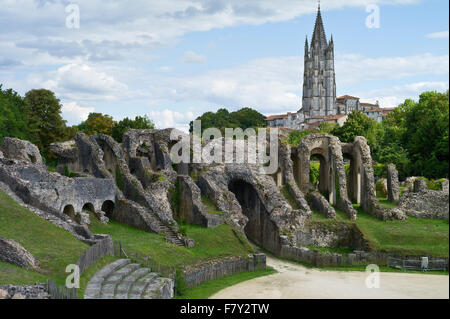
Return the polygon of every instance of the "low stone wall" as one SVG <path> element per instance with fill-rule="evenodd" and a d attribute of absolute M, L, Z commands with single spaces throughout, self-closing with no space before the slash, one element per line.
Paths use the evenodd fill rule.
<path fill-rule="evenodd" d="M 185 266 L 183 271 L 185 276 L 185 283 L 187 287 L 192 287 L 197 286 L 206 281 L 217 279 L 229 275 L 241 272 L 248 271 L 261 270 L 266 269 L 266 254 L 254 254 L 247 257 L 229 257 L 211 261 L 191 266 Z"/>
<path fill-rule="evenodd" d="M 283 245 L 281 250 L 280 257 L 292 260 L 306 263 L 313 266 L 353 266 L 375 264 L 379 266 L 387 266 L 388 258 L 392 257 L 394 258 L 414 260 L 420 265 L 420 257 L 414 256 L 402 256 L 379 252 L 368 252 L 355 250 L 354 252 L 349 254 L 327 253 L 321 252 L 317 250 L 312 250 L 305 247 L 296 247 L 285 245 Z M 449 269 L 449 258 L 437 258 L 431 257 L 429 260 L 429 267 L 444 268 Z"/>
<path fill-rule="evenodd" d="M 356 225 L 343 222 L 335 222 L 331 223 L 318 221 L 305 222 L 305 227 L 295 233 L 296 244 L 299 246 L 308 246 L 310 245 L 323 247 L 334 248 L 338 247 L 361 250 L 370 250 L 369 242 L 365 238 L 363 234 Z"/>
<path fill-rule="evenodd" d="M 336 219 L 336 213 L 334 209 L 325 198 L 323 195 L 316 191 L 311 191 L 307 196 L 308 202 L 311 208 L 312 209 L 321 213 L 325 215 L 326 218 L 335 219 Z"/>
<path fill-rule="evenodd" d="M 444 191 L 429 190 L 426 186 L 426 181 L 417 178 L 414 183 L 414 192 L 407 192 L 400 197 L 399 209 L 405 212 L 409 216 L 418 218 L 435 219 L 449 219 L 449 193 Z"/>
<path fill-rule="evenodd" d="M 49 295 L 44 284 L 38 284 L 31 286 L 22 286 L 10 285 L 0 286 L 0 299 L 50 299 Z"/>
<path fill-rule="evenodd" d="M 21 245 L 14 240 L 6 239 L 0 237 L 0 261 L 4 261 L 8 263 L 14 264 L 20 267 L 27 269 L 32 268 L 30 269 L 35 269 L 39 268 L 39 261 Z"/>

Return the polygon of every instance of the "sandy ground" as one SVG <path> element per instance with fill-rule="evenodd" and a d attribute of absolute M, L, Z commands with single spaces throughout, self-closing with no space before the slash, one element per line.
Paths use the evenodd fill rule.
<path fill-rule="evenodd" d="M 262 299 L 366 299 L 386 298 L 390 299 L 405 298 L 449 298 L 449 277 L 444 275 L 430 275 L 399 273 L 379 273 L 379 288 L 366 288 L 366 279 L 369 273 L 353 271 L 328 271 L 306 268 L 301 265 L 267 257 L 267 264 L 276 269 L 279 273 L 246 281 L 224 289 L 215 294 L 210 298 L 217 299 L 249 298 Z"/>

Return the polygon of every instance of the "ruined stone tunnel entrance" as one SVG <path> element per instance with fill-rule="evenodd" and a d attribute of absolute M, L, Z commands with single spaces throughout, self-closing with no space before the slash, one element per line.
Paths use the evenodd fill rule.
<path fill-rule="evenodd" d="M 113 214 L 115 205 L 113 201 L 109 200 L 106 200 L 102 205 L 101 209 L 110 220 Z"/>
<path fill-rule="evenodd" d="M 332 165 L 326 158 L 322 149 L 318 148 L 312 150 L 309 160 L 309 180 L 311 184 L 317 188 L 319 192 L 323 194 L 332 205 L 336 202 L 335 179 L 335 173 Z"/>
<path fill-rule="evenodd" d="M 361 170 L 361 163 L 350 153 L 343 153 L 344 161 L 347 166 L 348 164 L 348 169 L 346 169 L 347 187 L 348 198 L 354 203 L 360 204 L 361 202 L 362 183 Z"/>
<path fill-rule="evenodd" d="M 63 213 L 71 218 L 71 219 L 79 224 L 80 224 L 81 220 L 80 215 L 75 213 L 74 207 L 71 205 L 66 205 L 63 210 Z"/>
<path fill-rule="evenodd" d="M 95 209 L 93 204 L 91 203 L 87 203 L 82 207 L 82 211 L 88 212 L 95 213 Z"/>
<path fill-rule="evenodd" d="M 279 236 L 277 228 L 269 218 L 269 214 L 259 197 L 258 194 L 252 185 L 242 180 L 235 180 L 230 182 L 228 186 L 229 190 L 234 193 L 242 209 L 242 213 L 247 216 L 249 220 L 244 229 L 245 233 L 251 240 L 269 250 L 274 252 L 278 250 L 278 240 Z"/>

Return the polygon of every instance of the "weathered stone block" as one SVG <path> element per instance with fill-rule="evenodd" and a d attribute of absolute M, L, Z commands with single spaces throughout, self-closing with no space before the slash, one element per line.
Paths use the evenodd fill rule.
<path fill-rule="evenodd" d="M 13 240 L 4 239 L 0 237 L 0 260 L 6 262 L 11 263 L 26 269 L 31 268 L 36 269 L 39 265 L 39 261 L 30 253 L 18 243 Z"/>
<path fill-rule="evenodd" d="M 14 159 L 30 163 L 37 164 L 42 164 L 42 158 L 38 148 L 33 144 L 27 141 L 21 140 L 16 138 L 4 137 L 2 145 L 3 156 L 10 159 Z"/>

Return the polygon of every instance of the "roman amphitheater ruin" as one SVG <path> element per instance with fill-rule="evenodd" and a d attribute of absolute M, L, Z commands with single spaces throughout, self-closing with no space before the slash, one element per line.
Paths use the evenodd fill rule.
<path fill-rule="evenodd" d="M 178 214 L 182 214 L 186 221 L 208 227 L 226 223 L 273 253 L 279 254 L 283 245 L 301 246 L 306 244 L 305 239 L 321 242 L 319 238 L 314 238 L 313 230 L 304 228 L 305 222 L 311 215 L 311 210 L 322 213 L 332 220 L 336 215 L 334 207 L 341 209 L 353 220 L 359 218 L 351 203 L 359 203 L 364 211 L 382 220 L 404 219 L 408 210 L 388 209 L 381 207 L 376 196 L 370 149 L 363 137 L 358 137 L 350 144 L 340 142 L 338 138 L 324 134 L 313 134 L 306 137 L 296 147 L 286 144 L 286 136 L 279 135 L 278 172 L 272 176 L 259 173 L 257 164 L 184 163 L 172 165 L 169 149 L 177 142 L 169 140 L 172 129 L 159 130 L 130 130 L 125 134 L 123 143 L 119 144 L 110 137 L 102 134 L 90 136 L 80 133 L 71 141 L 51 144 L 51 149 L 59 158 L 58 172 L 50 172 L 43 163 L 38 148 L 26 141 L 4 138 L 0 168 L 0 181 L 27 204 L 48 213 L 69 231 L 87 242 L 95 242 L 95 236 L 88 231 L 89 217 L 84 211 L 92 211 L 104 222 L 113 219 L 149 232 L 165 232 L 168 238 L 177 245 L 191 246 L 196 244 L 176 232 Z M 311 155 L 320 160 L 320 175 L 317 189 L 310 183 L 309 172 Z M 213 215 L 208 213 L 201 200 L 201 194 L 206 194 L 225 215 Z M 182 192 L 179 212 L 173 212 L 170 199 L 177 182 Z M 280 192 L 282 186 L 287 187 L 296 205 L 295 209 Z M 344 169 L 344 159 L 349 159 L 350 167 L 347 176 Z M 70 178 L 64 175 L 65 171 L 76 172 L 78 177 Z M 397 178 L 390 180 L 390 184 L 399 184 Z"/>

